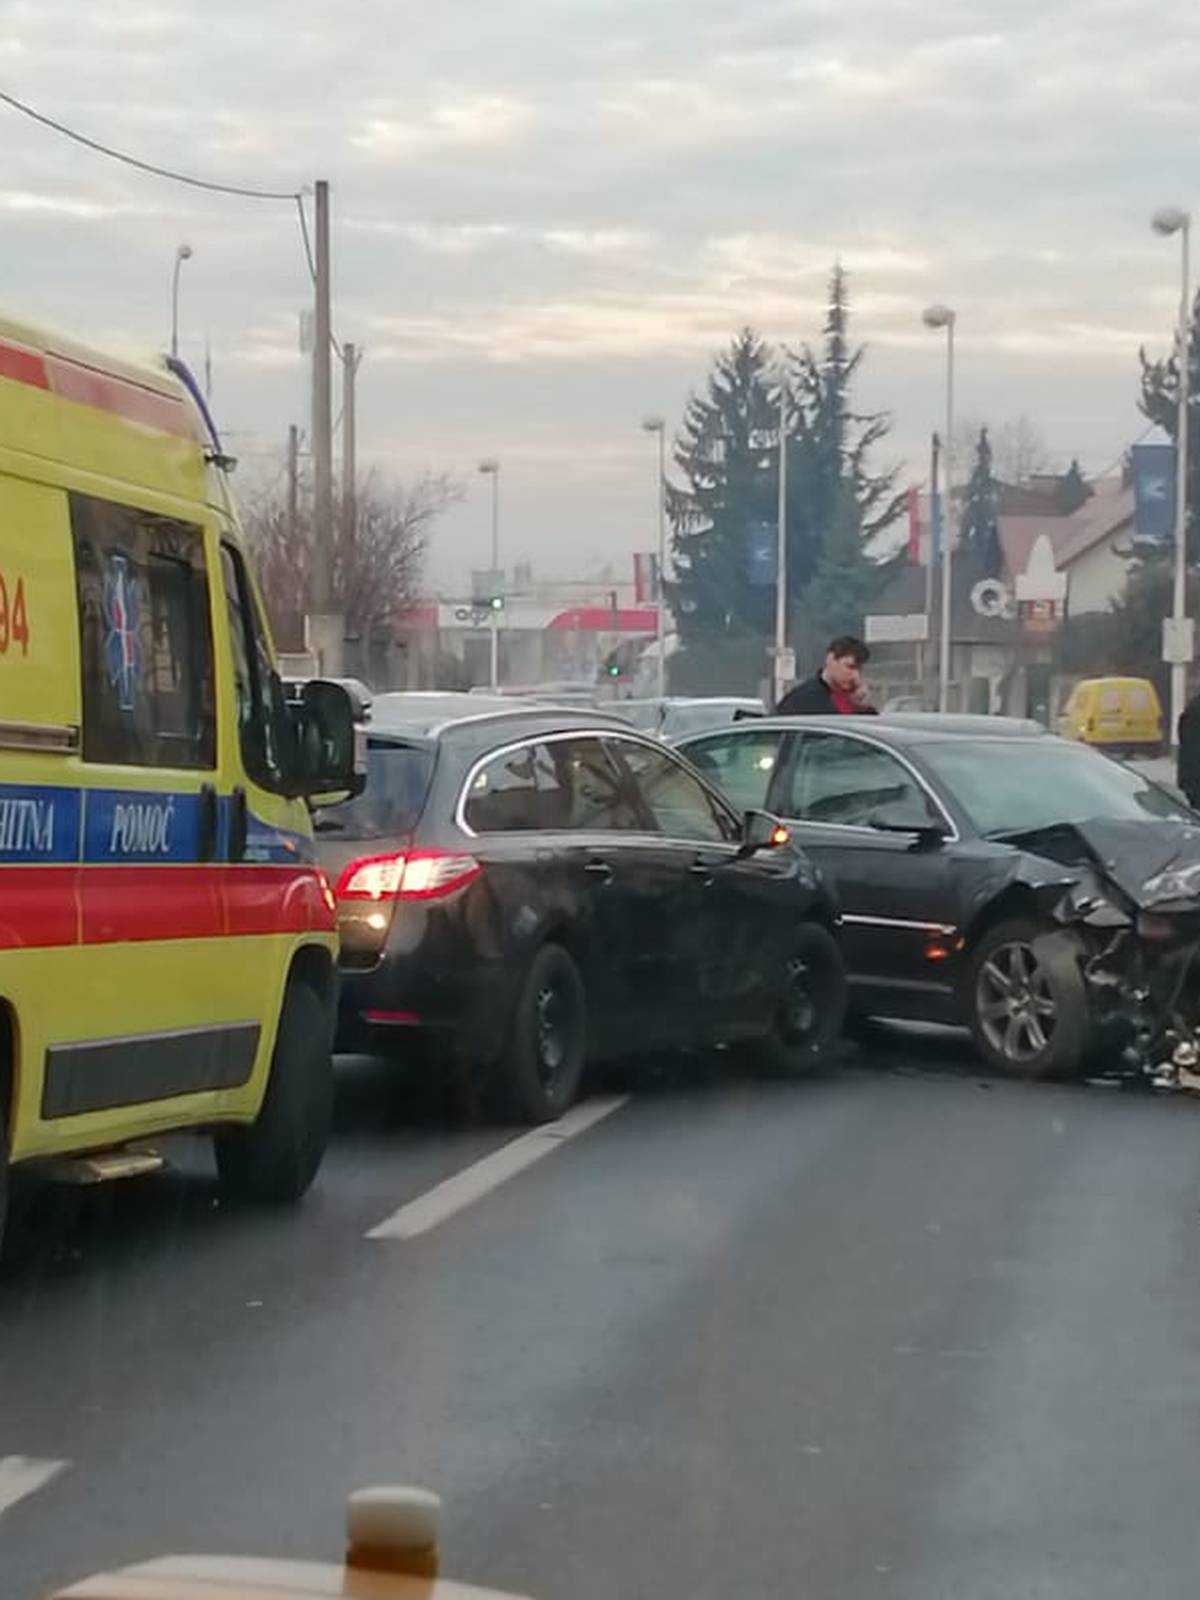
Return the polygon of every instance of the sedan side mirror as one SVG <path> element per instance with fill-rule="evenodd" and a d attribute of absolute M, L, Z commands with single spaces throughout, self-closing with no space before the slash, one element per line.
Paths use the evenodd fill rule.
<path fill-rule="evenodd" d="M 948 835 L 948 830 L 943 820 L 931 818 L 925 811 L 905 801 L 895 801 L 878 807 L 869 814 L 868 825 L 877 831 L 911 834 L 916 834 L 918 846 L 928 847 L 940 845 Z"/>
<path fill-rule="evenodd" d="M 739 854 L 744 858 L 763 850 L 778 849 L 788 844 L 791 839 L 790 831 L 778 818 L 763 810 L 748 810 L 744 816 L 741 847 Z"/>
<path fill-rule="evenodd" d="M 356 722 L 354 701 L 345 688 L 334 682 L 316 679 L 305 684 L 295 713 L 298 755 L 297 790 L 317 805 L 323 796 L 328 804 L 360 795 L 366 783 L 366 733 Z"/>

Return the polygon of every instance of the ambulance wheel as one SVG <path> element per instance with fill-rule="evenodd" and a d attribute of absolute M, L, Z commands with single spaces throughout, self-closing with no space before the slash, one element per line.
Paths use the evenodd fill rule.
<path fill-rule="evenodd" d="M 255 1203 L 287 1203 L 297 1201 L 311 1185 L 321 1162 L 329 1136 L 333 1105 L 332 1018 L 329 1008 L 307 983 L 292 982 L 286 992 L 265 1096 L 256 1122 L 252 1126 L 221 1129 L 214 1138 L 217 1167 L 222 1187 L 232 1198 Z"/>

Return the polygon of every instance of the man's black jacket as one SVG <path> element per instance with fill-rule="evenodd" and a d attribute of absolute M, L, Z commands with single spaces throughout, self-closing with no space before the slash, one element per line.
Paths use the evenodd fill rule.
<path fill-rule="evenodd" d="M 836 715 L 837 711 L 831 692 L 822 675 L 818 672 L 811 678 L 795 686 L 783 697 L 776 709 L 776 714 L 782 716 L 819 715 Z M 872 706 L 862 706 L 858 714 L 876 714 L 876 708 Z"/>

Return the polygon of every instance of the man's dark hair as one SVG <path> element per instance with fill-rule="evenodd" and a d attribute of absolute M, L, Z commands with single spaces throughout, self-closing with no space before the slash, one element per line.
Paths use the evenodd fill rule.
<path fill-rule="evenodd" d="M 855 636 L 844 635 L 835 637 L 827 647 L 827 653 L 837 658 L 851 657 L 859 667 L 863 665 L 870 659 L 870 651 L 865 642 Z"/>

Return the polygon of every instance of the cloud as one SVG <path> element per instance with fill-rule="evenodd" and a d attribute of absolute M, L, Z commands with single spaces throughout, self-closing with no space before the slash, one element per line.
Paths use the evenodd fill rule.
<path fill-rule="evenodd" d="M 1149 235 L 1149 210 L 1193 195 L 1192 152 L 1200 139 L 1200 10 L 1193 1 L 1080 0 L 739 0 L 461 0 L 439 9 L 410 0 L 358 0 L 334 13 L 323 0 L 0 0 L 0 82 L 92 135 L 163 163 L 216 178 L 286 189 L 325 175 L 333 181 L 336 324 L 367 348 L 360 428 L 382 453 L 469 459 L 492 437 L 523 462 L 522 541 L 564 566 L 572 545 L 628 547 L 642 490 L 619 485 L 621 459 L 636 475 L 640 440 L 624 432 L 650 405 L 674 417 L 715 349 L 744 321 L 791 342 L 819 335 L 828 269 L 838 256 L 851 273 L 855 333 L 870 344 L 860 400 L 895 410 L 899 451 L 916 451 L 940 405 L 938 361 L 918 314 L 934 298 L 959 309 L 963 391 L 978 416 L 1032 413 L 1064 453 L 1111 458 L 1132 428 L 1137 344 L 1165 347 L 1173 314 L 1178 250 Z M 311 292 L 292 210 L 180 189 L 103 160 L 0 108 L 6 309 L 160 348 L 174 247 L 184 237 L 196 246 L 183 283 L 184 344 L 195 356 L 212 335 L 219 410 L 229 426 L 274 439 L 308 410 L 295 318 Z M 580 485 L 564 514 L 562 472 L 550 460 L 577 460 Z M 447 552 L 474 526 L 468 506 L 447 525 Z"/>

